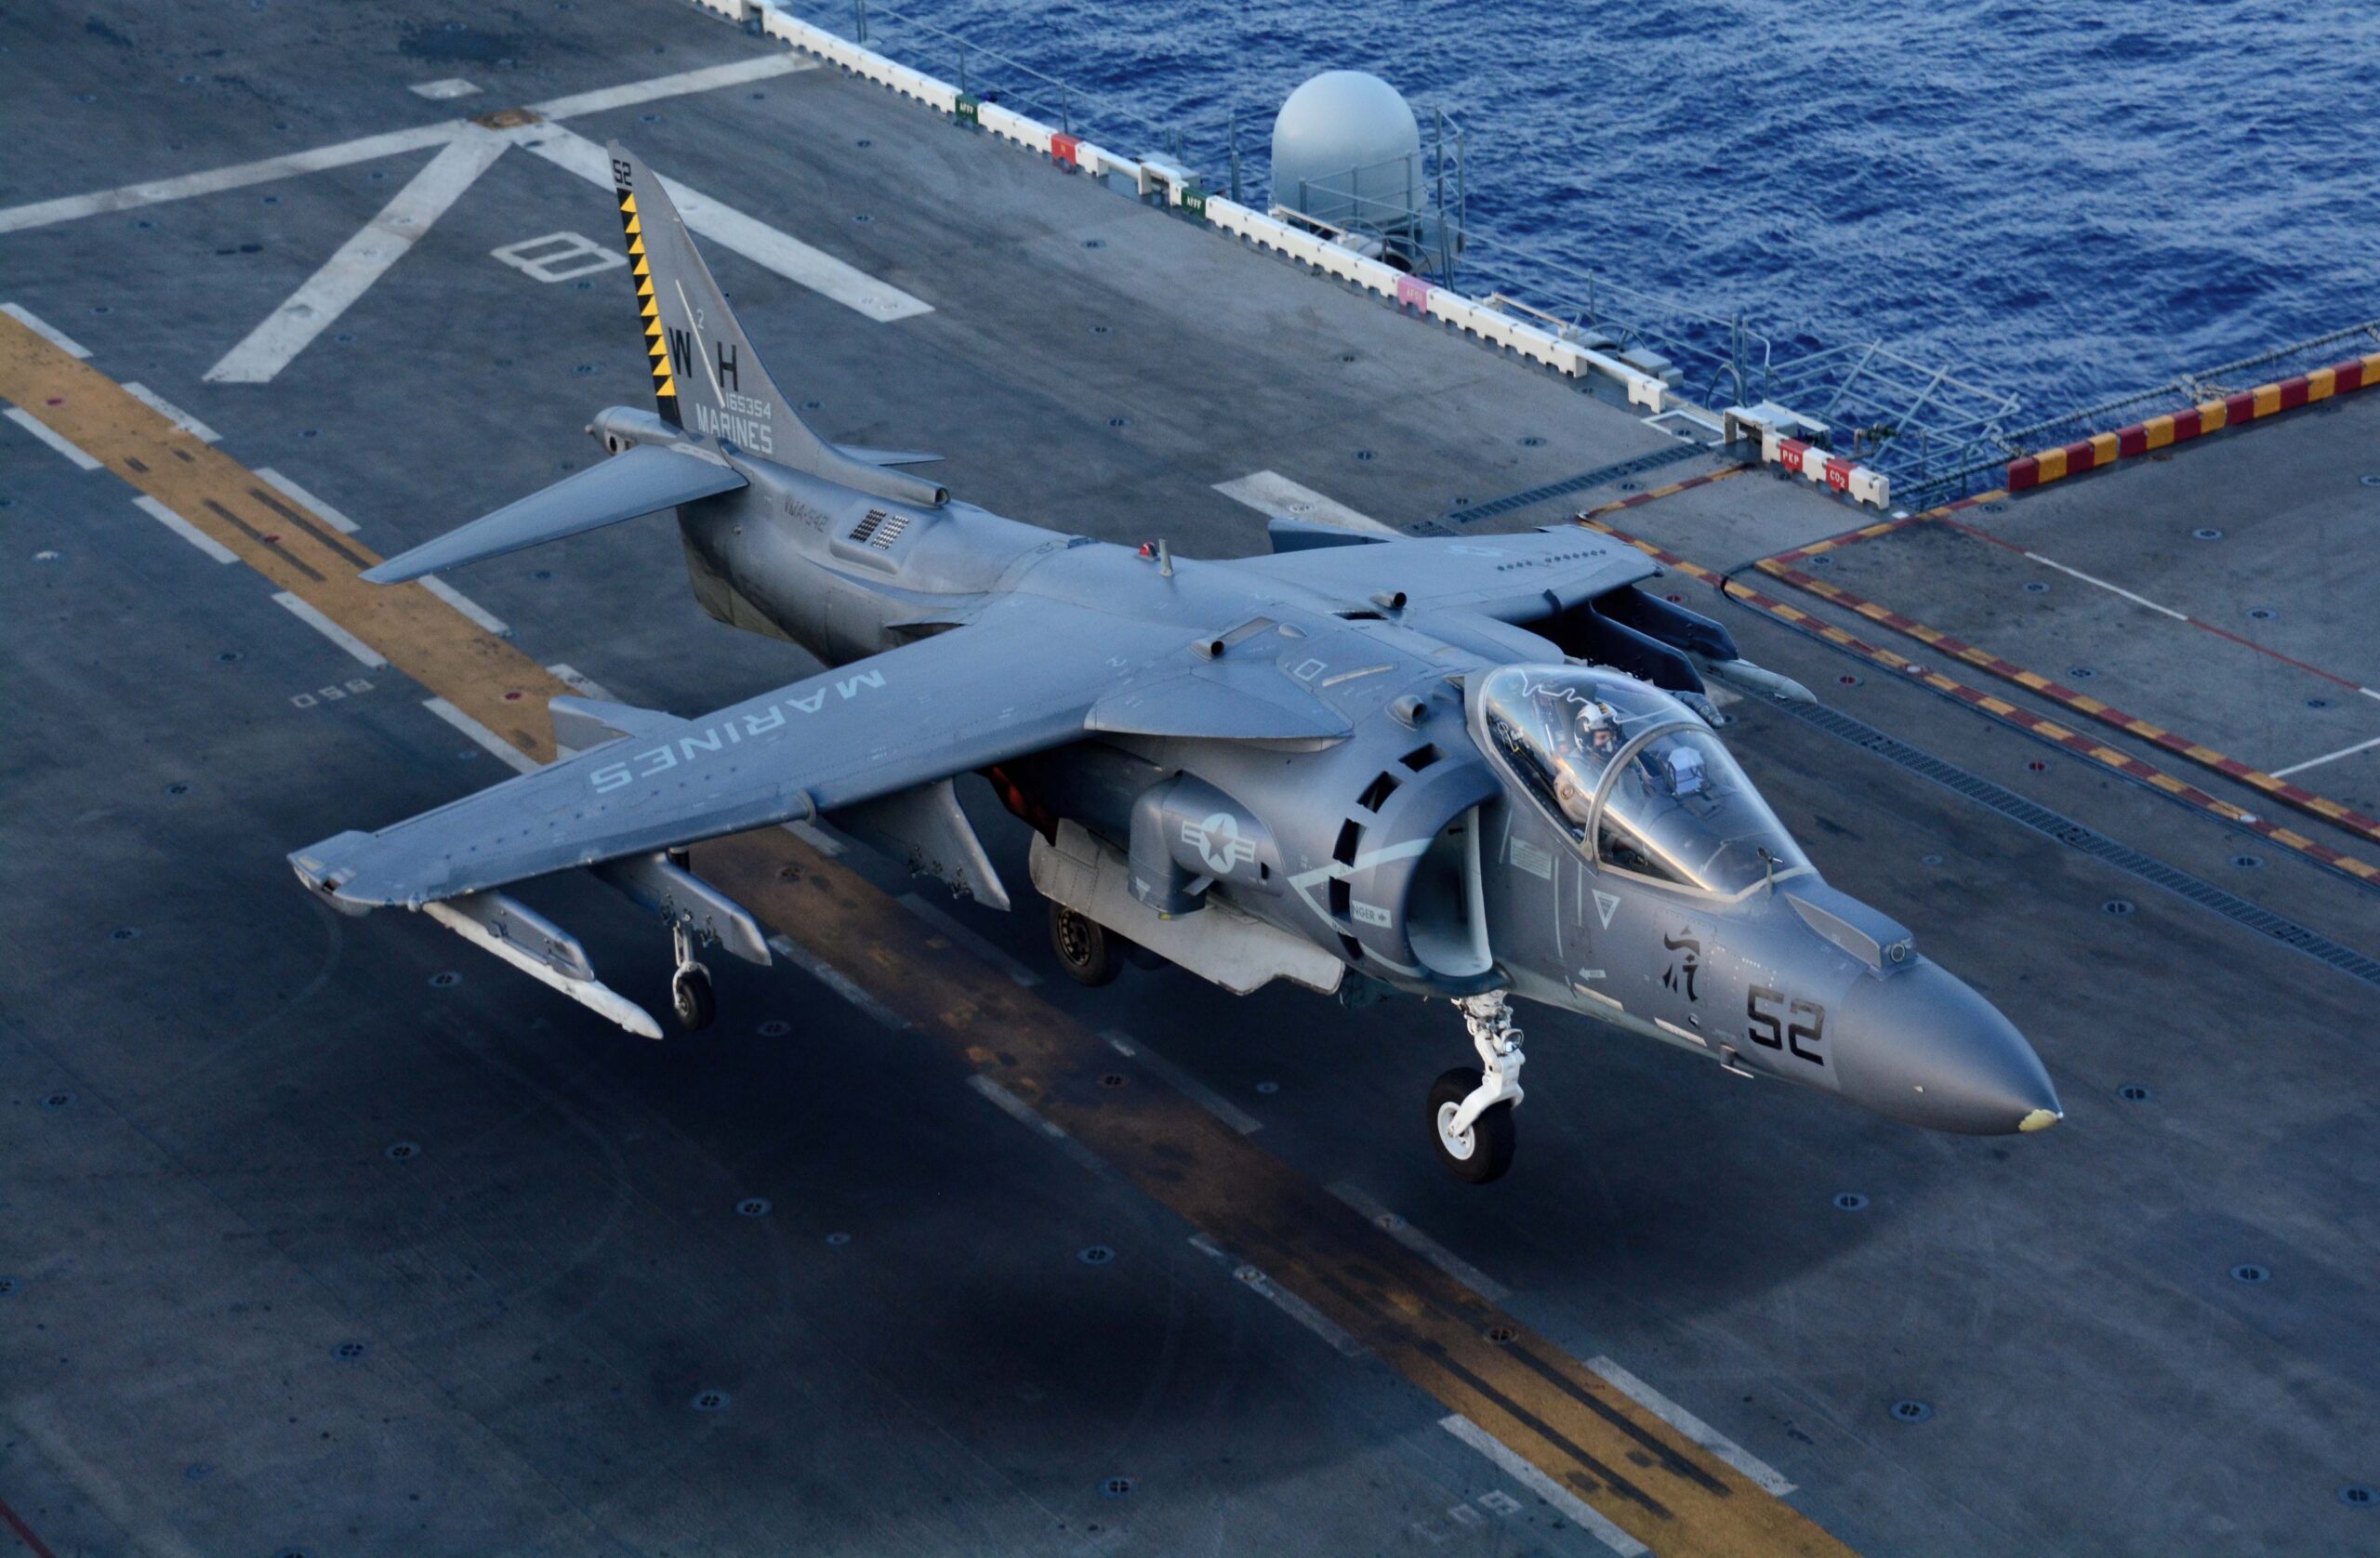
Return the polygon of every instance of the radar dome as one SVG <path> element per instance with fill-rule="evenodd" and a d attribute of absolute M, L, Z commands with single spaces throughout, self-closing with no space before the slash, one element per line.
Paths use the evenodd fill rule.
<path fill-rule="evenodd" d="M 1380 229 L 1408 225 L 1421 198 L 1421 139 L 1416 116 L 1399 93 L 1380 77 L 1363 72 L 1333 71 L 1311 78 L 1291 93 L 1276 117 L 1271 157 L 1274 202 L 1331 227 Z"/>

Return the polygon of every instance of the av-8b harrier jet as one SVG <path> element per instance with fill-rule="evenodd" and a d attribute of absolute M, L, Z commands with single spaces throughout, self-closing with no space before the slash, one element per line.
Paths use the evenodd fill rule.
<path fill-rule="evenodd" d="M 904 469 L 932 457 L 830 444 L 804 425 L 759 360 L 653 172 L 617 145 L 610 148 L 658 411 L 609 408 L 590 425 L 611 457 L 364 574 L 396 582 L 674 508 L 696 598 L 720 621 L 799 642 L 834 668 L 696 719 L 574 697 L 552 701 L 561 760 L 375 833 L 344 832 L 291 856 L 301 880 L 342 909 L 416 908 L 638 1034 L 660 1036 L 651 1015 L 598 981 L 578 942 L 502 891 L 527 878 L 588 868 L 669 919 L 677 1018 L 698 1029 L 715 1010 L 701 946 L 769 961 L 753 917 L 686 869 L 691 842 L 798 819 L 825 818 L 1004 908 L 1010 898 L 953 793 L 954 777 L 978 772 L 1034 830 L 1029 866 L 1067 971 L 1101 983 L 1134 945 L 1243 994 L 1281 977 L 1320 991 L 1442 997 L 1462 1015 L 1481 1064 L 1448 1070 L 1429 1090 L 1428 1129 L 1445 1167 L 1469 1182 L 1495 1180 L 1512 1162 L 1523 1053 L 1512 997 L 1563 1009 L 1708 1056 L 1726 1071 L 1820 1088 L 1897 1119 L 1960 1133 L 2034 1131 L 2062 1117 L 2052 1082 L 2022 1035 L 1974 990 L 1916 951 L 1909 930 L 1826 883 L 1714 734 L 1704 669 L 1775 696 L 1808 693 L 1742 661 L 1723 627 L 1633 588 L 1659 571 L 1638 551 L 1570 528 L 1527 535 L 1399 540 L 1276 521 L 1272 555 L 1207 561 L 1103 543 L 998 517 Z"/>

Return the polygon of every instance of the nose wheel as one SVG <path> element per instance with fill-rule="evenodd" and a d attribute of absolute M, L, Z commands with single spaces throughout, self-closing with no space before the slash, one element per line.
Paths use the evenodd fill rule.
<path fill-rule="evenodd" d="M 716 1018 L 717 1003 L 708 970 L 694 958 L 689 937 L 681 927 L 673 927 L 673 946 L 677 958 L 677 968 L 671 982 L 672 1009 L 677 1020 L 687 1031 L 700 1031 L 709 1026 Z"/>
<path fill-rule="evenodd" d="M 1457 1000 L 1484 1066 L 1452 1068 L 1439 1076 L 1430 1090 L 1428 1107 L 1433 1141 L 1440 1162 L 1454 1177 L 1472 1184 L 1488 1183 L 1501 1177 L 1511 1167 L 1516 1146 L 1514 1113 L 1524 1095 L 1517 1080 L 1524 1060 L 1521 1031 L 1513 1024 L 1503 992 Z"/>

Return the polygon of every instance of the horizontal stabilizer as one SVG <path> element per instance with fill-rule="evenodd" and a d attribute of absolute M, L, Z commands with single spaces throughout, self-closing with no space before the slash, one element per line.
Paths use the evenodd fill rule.
<path fill-rule="evenodd" d="M 368 583 L 397 583 L 593 530 L 746 486 L 746 478 L 729 466 L 658 446 L 642 445 L 615 456 L 369 570 L 362 575 Z"/>
<path fill-rule="evenodd" d="M 1385 543 L 1395 538 L 1393 535 L 1356 530 L 1342 525 L 1305 520 L 1276 518 L 1268 522 L 1267 532 L 1272 552 L 1280 554 L 1330 548 Z"/>
<path fill-rule="evenodd" d="M 562 695 L 548 700 L 557 746 L 562 757 L 575 756 L 612 741 L 630 737 L 660 739 L 685 726 L 686 721 L 675 716 L 638 706 L 571 695 Z"/>
<path fill-rule="evenodd" d="M 888 450 L 844 444 L 830 446 L 840 456 L 862 464 L 882 468 L 900 467 L 940 462 L 945 456 L 932 452 Z"/>

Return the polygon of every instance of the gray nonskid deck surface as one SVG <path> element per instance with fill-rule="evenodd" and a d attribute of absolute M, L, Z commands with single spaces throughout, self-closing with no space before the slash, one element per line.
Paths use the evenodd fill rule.
<path fill-rule="evenodd" d="M 12 1169 L 0 1211 L 0 1495 L 55 1551 L 1605 1551 L 1436 1425 L 1441 1410 L 1370 1361 L 1345 1359 L 1189 1243 L 1190 1228 L 1003 1116 L 942 1052 L 884 1029 L 798 970 L 721 969 L 722 1025 L 702 1039 L 633 1040 L 408 916 L 343 920 L 309 903 L 281 861 L 291 843 L 403 815 L 503 774 L 393 671 L 367 669 L 131 506 L 131 490 L 0 426 L 7 726 L 0 828 L 22 882 L 0 922 L 0 1136 Z M 1741 704 L 1732 743 L 1832 878 L 1899 918 L 2037 1038 L 2070 1117 L 2039 1139 L 1931 1138 L 1542 1015 L 1516 1173 L 1485 1193 L 1446 1181 L 1417 1135 L 1421 1090 L 1463 1047 L 1446 1010 L 1395 1003 L 1356 1014 L 1280 989 L 1241 1002 L 1172 972 L 1040 990 L 1097 1027 L 1121 1029 L 1262 1123 L 1261 1142 L 1322 1183 L 1353 1182 L 1513 1291 L 1513 1310 L 1583 1357 L 1610 1356 L 1797 1483 L 1793 1503 L 1874 1552 L 2360 1551 L 2380 1538 L 2338 1488 L 2380 1480 L 2380 1393 L 2360 1362 L 2373 1322 L 2375 1110 L 2358 1066 L 2360 985 L 1777 711 Z M 1262 548 L 1263 517 L 1213 486 L 1268 469 L 1395 526 L 1668 449 L 1636 416 L 823 70 L 573 122 L 934 307 L 887 326 L 714 248 L 753 339 L 833 437 L 941 451 L 960 495 L 1025 518 L 1212 555 Z M 428 160 L 429 152 L 0 237 L 0 291 L 218 429 L 239 460 L 292 475 L 394 553 L 593 457 L 587 415 L 641 396 L 642 362 L 618 274 L 544 286 L 488 251 L 557 230 L 614 241 L 609 195 L 516 150 L 271 386 L 207 386 L 202 376 Z M 74 193 L 762 53 L 765 46 L 671 5 L 586 0 L 573 11 L 337 10 L 241 26 L 101 6 L 102 34 L 48 12 L 0 25 L 0 80 L 23 107 L 0 205 Z M 784 679 L 800 656 L 702 617 L 666 524 L 647 522 L 483 565 L 450 580 L 510 625 L 521 646 L 639 701 L 688 711 Z M 1743 647 L 1886 732 L 2371 952 L 2373 897 L 2278 857 L 2225 878 L 2236 836 L 2069 763 L 2032 773 L 2033 743 L 1929 695 L 1739 612 Z M 2365 411 L 2234 436 L 2011 505 L 2022 544 L 2122 583 L 2144 485 L 2253 510 L 2262 460 L 2351 482 L 2370 445 L 2306 432 Z M 1853 527 L 1867 513 L 1752 474 L 1631 510 L 1627 524 L 1714 567 Z M 652 927 L 591 885 L 540 895 L 632 998 L 657 1003 L 667 962 Z M 2232 706 L 2272 690 L 2166 648 L 2122 661 L 2142 697 Z M 1959 595 L 1878 550 L 1869 593 L 1923 617 Z M 1007 918 L 953 905 L 965 926 L 1049 973 L 1034 907 Z M 2298 588 L 2343 616 L 2363 588 L 2302 555 Z M 1485 522 L 1514 529 L 1621 493 L 1616 483 Z M 472 77 L 482 97 L 428 104 L 406 82 Z M 1700 455 L 1642 477 L 1645 487 L 1716 467 Z"/>

